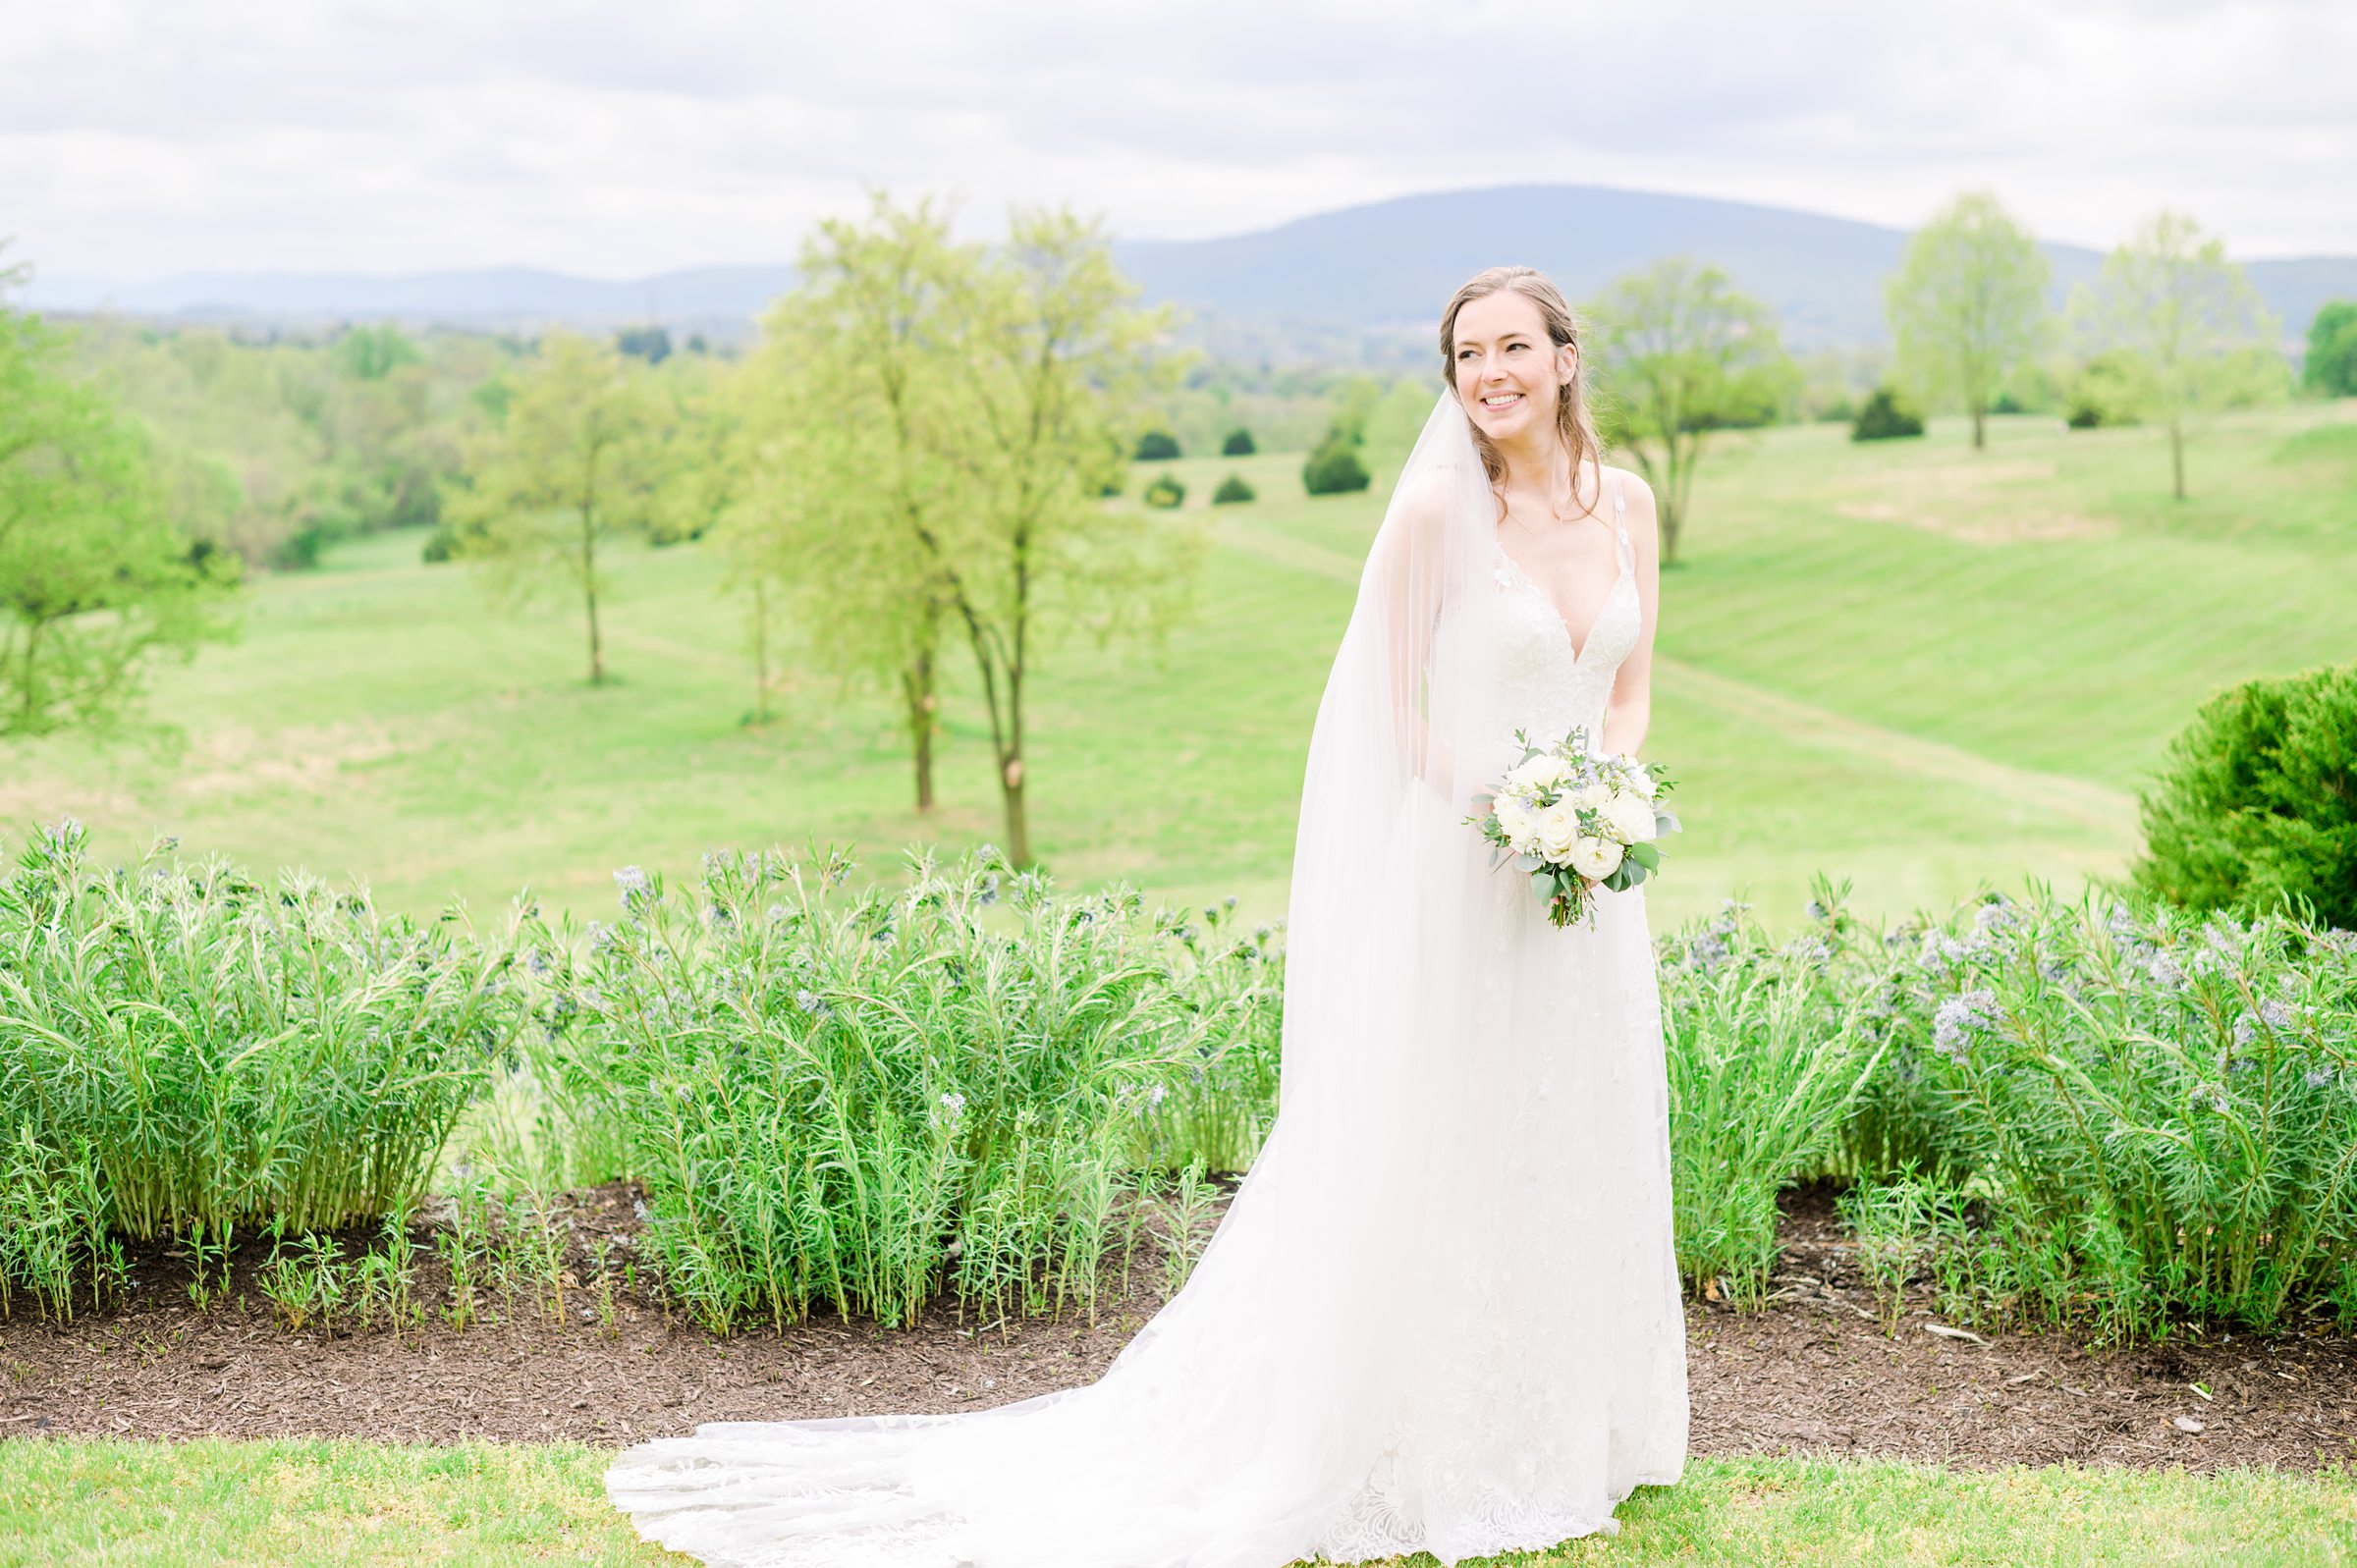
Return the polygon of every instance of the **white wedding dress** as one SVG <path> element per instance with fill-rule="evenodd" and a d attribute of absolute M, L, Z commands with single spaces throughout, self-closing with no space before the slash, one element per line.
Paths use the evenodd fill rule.
<path fill-rule="evenodd" d="M 1584 647 L 1503 551 L 1462 412 L 1444 395 L 1379 533 L 1313 737 L 1294 870 L 1280 1115 L 1191 1276 L 1095 1383 L 979 1412 L 708 1425 L 626 1451 L 608 1474 L 609 1494 L 647 1538 L 726 1568 L 1281 1568 L 1302 1558 L 1354 1562 L 1427 1550 L 1447 1564 L 1615 1528 L 1613 1507 L 1634 1487 L 1678 1480 L 1688 1438 L 1683 1319 L 1672 1252 L 1665 1069 L 1657 985 L 1642 890 L 1600 893 L 1593 925 L 1554 929 L 1525 876 L 1488 870 L 1488 849 L 1461 818 L 1505 770 L 1517 727 L 1548 740 L 1582 723 L 1598 737 L 1616 671 L 1640 638 L 1639 595 L 1615 474 L 1618 576 Z"/>

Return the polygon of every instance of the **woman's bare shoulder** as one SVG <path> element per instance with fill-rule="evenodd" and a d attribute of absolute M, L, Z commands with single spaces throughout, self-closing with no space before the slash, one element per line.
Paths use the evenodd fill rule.
<path fill-rule="evenodd" d="M 1601 468 L 1609 482 L 1619 485 L 1625 498 L 1625 515 L 1632 538 L 1649 542 L 1658 534 L 1658 511 L 1656 495 L 1646 479 L 1635 470 L 1604 463 Z"/>

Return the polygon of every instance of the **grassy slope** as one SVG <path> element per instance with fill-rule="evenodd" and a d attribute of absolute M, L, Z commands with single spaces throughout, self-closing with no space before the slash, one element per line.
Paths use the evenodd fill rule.
<path fill-rule="evenodd" d="M 603 1454 L 572 1444 L 540 1448 L 477 1445 L 449 1449 L 314 1441 L 159 1443 L 20 1439 L 0 1443 L 0 1568 L 107 1564 L 117 1568 L 361 1568 L 558 1562 L 621 1566 L 687 1561 L 640 1543 L 600 1495 Z M 2346 1563 L 2357 1532 L 2357 1487 L 2344 1472 L 2312 1478 L 2274 1473 L 2052 1469 L 1957 1472 L 1894 1464 L 1754 1459 L 1693 1461 L 1678 1487 L 1643 1489 L 1620 1507 L 1621 1532 L 1550 1550 L 1478 1560 L 1526 1568 L 1571 1568 L 1580 1564 L 1739 1564 L 1775 1568 L 1860 1563 L 2006 1565 L 2224 1562 L 2271 1568 Z"/>
<path fill-rule="evenodd" d="M 1868 908 L 1903 908 L 2034 871 L 2063 880 L 2115 868 L 2134 844 L 2132 794 L 2195 701 L 2231 679 L 2356 657 L 2357 403 L 2235 417 L 2193 448 L 2194 502 L 2165 497 L 2165 454 L 2150 431 L 2061 434 L 2040 421 L 1998 421 L 1992 451 L 1976 458 L 1946 424 L 1925 441 L 1854 448 L 1837 428 L 1780 430 L 1734 442 L 1703 471 L 1685 564 L 1667 575 L 1653 752 L 1676 766 L 1687 827 L 1671 876 L 1648 892 L 1659 924 L 1747 889 L 1781 915 L 1817 868 L 1855 878 Z M 559 596 L 519 611 L 493 606 L 463 569 L 419 568 L 412 535 L 355 544 L 320 573 L 264 583 L 244 640 L 160 675 L 156 710 L 186 730 L 185 752 L 97 755 L 71 741 L 16 749 L 0 782 L 0 831 L 70 811 L 92 823 L 108 852 L 135 853 L 157 831 L 248 862 L 363 876 L 393 904 L 425 911 L 455 891 L 486 909 L 524 885 L 591 913 L 606 907 L 617 864 L 687 871 L 707 844 L 853 838 L 881 860 L 912 838 L 967 844 L 997 834 L 981 715 L 966 691 L 952 694 L 938 815 L 919 821 L 889 705 L 807 679 L 786 693 L 779 722 L 752 730 L 740 625 L 713 560 L 694 546 L 620 557 L 609 611 L 611 688 L 584 686 L 577 609 Z M 1202 584 L 1202 616 L 1160 651 L 1056 647 L 1036 688 L 1031 768 L 1037 844 L 1068 882 L 1124 876 L 1181 899 L 1236 891 L 1262 916 L 1281 913 L 1303 746 L 1381 495 L 1302 497 L 1296 454 L 1177 463 L 1196 512 L 1224 470 L 1245 471 L 1263 500 L 1213 514 L 1225 539 Z"/>

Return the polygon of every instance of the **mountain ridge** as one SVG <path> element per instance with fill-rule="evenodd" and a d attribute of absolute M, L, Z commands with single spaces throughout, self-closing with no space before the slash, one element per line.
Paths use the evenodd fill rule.
<path fill-rule="evenodd" d="M 1575 301 L 1590 298 L 1615 275 L 1665 254 L 1691 254 L 1714 263 L 1774 309 L 1795 349 L 1883 342 L 1882 280 L 1896 268 L 1910 231 L 1771 204 L 1595 186 L 1522 184 L 1413 194 L 1315 213 L 1238 235 L 1192 241 L 1117 240 L 1116 257 L 1152 299 L 1177 304 L 1212 321 L 1391 336 L 1427 326 L 1455 285 L 1485 265 L 1517 260 L 1547 270 Z M 790 264 L 686 267 L 628 280 L 598 280 L 542 268 L 493 267 L 390 273 L 214 272 L 185 274 L 126 288 L 35 278 L 27 299 L 37 308 L 198 320 L 324 321 L 377 319 L 525 329 L 561 320 L 599 326 L 653 321 L 727 338 L 744 336 L 765 302 L 793 284 Z M 2326 298 L 2357 297 L 2357 257 L 2322 256 L 2248 259 L 2244 269 L 2294 344 Z M 2056 303 L 2099 272 L 2104 252 L 2081 244 L 2041 242 L 2054 268 Z"/>

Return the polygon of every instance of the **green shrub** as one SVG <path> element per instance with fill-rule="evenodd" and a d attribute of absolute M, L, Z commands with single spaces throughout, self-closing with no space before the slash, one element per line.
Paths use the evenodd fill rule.
<path fill-rule="evenodd" d="M 1240 474 L 1232 473 L 1223 478 L 1212 499 L 1214 505 L 1247 504 L 1256 500 L 1256 493 Z"/>
<path fill-rule="evenodd" d="M 1222 446 L 1222 456 L 1229 457 L 1252 456 L 1256 451 L 1256 444 L 1249 430 L 1241 426 L 1230 431 L 1224 439 Z"/>
<path fill-rule="evenodd" d="M 1844 994 L 1834 961 L 1854 928 L 1825 889 L 1820 894 L 1830 914 L 1808 934 L 1779 946 L 1737 906 L 1666 942 L 1662 976 L 1663 1021 L 1668 1067 L 1675 1236 L 1680 1274 L 1698 1286 L 1717 1280 L 1737 1305 L 1761 1305 L 1777 1254 L 1778 1194 L 1795 1180 L 1823 1169 L 1835 1154 L 1847 1113 L 1872 1077 L 1882 1048 L 1859 1025 L 1855 998 Z"/>
<path fill-rule="evenodd" d="M 1134 453 L 1135 460 L 1146 461 L 1175 460 L 1182 455 L 1176 437 L 1166 430 L 1152 430 L 1143 434 L 1138 441 Z"/>
<path fill-rule="evenodd" d="M 2157 907 L 2140 913 L 2092 892 L 2081 900 L 1987 898 L 1939 923 L 1903 925 L 1886 941 L 1891 957 L 1864 1013 L 1891 1053 L 1883 1078 L 1929 1133 L 1943 1190 L 1975 1195 L 1986 1221 L 1947 1258 L 1951 1279 L 1970 1279 L 1973 1308 L 1991 1320 L 2057 1324 L 2115 1338 L 2161 1337 L 2184 1318 L 2273 1327 L 2303 1307 L 2327 1306 L 2357 1323 L 2357 939 L 2270 915 L 2253 924 Z"/>
<path fill-rule="evenodd" d="M 1852 427 L 1852 441 L 1867 441 L 1921 436 L 1925 429 L 1923 418 L 1903 402 L 1893 389 L 1884 386 L 1877 388 L 1859 411 Z"/>
<path fill-rule="evenodd" d="M 2100 352 L 2084 364 L 2070 383 L 2063 400 L 2066 425 L 2074 430 L 2135 425 L 2138 421 L 2137 411 L 2148 392 L 2149 371 L 2131 354 L 2116 350 Z"/>
<path fill-rule="evenodd" d="M 2138 888 L 2190 910 L 2230 909 L 2246 914 L 2269 909 L 2307 909 L 2319 922 L 2357 929 L 2357 665 L 2251 681 L 2214 696 L 2171 743 L 2166 761 L 2141 807 L 2147 853 L 2131 870 Z"/>
<path fill-rule="evenodd" d="M 1330 433 L 1304 463 L 1303 486 L 1310 495 L 1334 494 L 1366 490 L 1371 477 L 1360 457 L 1355 443 L 1337 433 Z"/>
<path fill-rule="evenodd" d="M 325 1229 L 375 1217 L 419 1194 L 455 1119 L 521 1026 L 524 1010 L 505 954 L 474 943 L 460 926 L 379 916 L 362 894 L 333 892 L 317 880 L 291 875 L 265 887 L 219 862 L 186 867 L 169 858 L 169 839 L 138 866 L 104 872 L 88 864 L 86 833 L 70 822 L 35 834 L 0 890 L 0 1126 L 12 1142 L 9 1207 L 51 1214 L 61 1233 L 88 1225 L 141 1239 L 199 1226 L 218 1239 L 245 1225 Z M 0 1238 L 0 1267 L 15 1243 Z"/>
<path fill-rule="evenodd" d="M 2357 1325 L 2357 932 L 2320 932 L 2276 914 L 2255 920 L 2130 907 L 2094 892 L 2077 900 L 1983 894 L 1941 920 L 1915 916 L 1883 933 L 1852 922 L 1821 885 L 1808 929 L 1779 946 L 1736 909 L 1660 940 L 1680 1269 L 1691 1278 L 1724 1278 L 1737 1303 L 1753 1303 L 1773 1255 L 1774 1191 L 1794 1178 L 1847 1172 L 1856 1182 L 1843 1205 L 1889 1321 L 1907 1276 L 1929 1271 L 1941 1312 L 1997 1325 L 2059 1325 L 2116 1340 L 2161 1338 L 2188 1320 L 2269 1327 L 2321 1311 Z M 1874 1067 L 1859 1093 L 1810 1104 L 1867 1059 Z M 1816 1040 L 1834 1065 L 1830 1076 L 1805 1058 Z"/>
<path fill-rule="evenodd" d="M 2310 325 L 2302 370 L 2302 383 L 2307 389 L 2330 397 L 2357 396 L 2357 300 L 2331 300 L 2321 306 Z"/>
<path fill-rule="evenodd" d="M 1141 494 L 1141 498 L 1147 506 L 1165 509 L 1176 509 L 1182 504 L 1185 493 L 1184 487 L 1173 474 L 1160 473 L 1149 483 Z"/>
<path fill-rule="evenodd" d="M 1148 921 L 1127 891 L 1068 899 L 987 850 L 947 869 L 917 858 L 908 888 L 839 893 L 851 862 L 714 853 L 695 892 L 675 897 L 657 880 L 624 872 L 624 916 L 573 958 L 570 939 L 546 944 L 564 965 L 548 1009 L 551 1079 L 619 1119 L 646 1190 L 644 1252 L 672 1295 L 707 1325 L 801 1320 L 816 1303 L 904 1325 L 944 1286 L 995 1313 L 1093 1303 L 1118 1212 L 1132 1205 L 1142 1166 L 1166 1159 L 1211 1162 L 1190 1140 L 1216 1133 L 1230 1160 L 1256 1150 L 1274 1101 L 1276 986 L 1261 984 L 1267 952 L 1175 915 Z M 1179 1127 L 1182 1107 L 1219 1102 L 1204 1123 Z"/>

